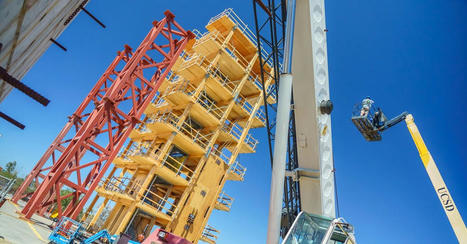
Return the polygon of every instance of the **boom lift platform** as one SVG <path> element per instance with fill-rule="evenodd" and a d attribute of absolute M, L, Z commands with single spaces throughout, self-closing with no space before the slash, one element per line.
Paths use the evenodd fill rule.
<path fill-rule="evenodd" d="M 373 106 L 367 107 L 362 101 L 362 104 L 358 104 L 354 107 L 352 121 L 367 141 L 377 141 L 381 140 L 381 133 L 387 129 L 405 120 L 409 131 L 418 150 L 423 163 L 433 185 L 440 201 L 454 231 L 458 239 L 459 243 L 467 243 L 467 229 L 460 214 L 434 161 L 424 142 L 411 114 L 404 112 L 389 121 L 380 108 L 376 108 Z"/>
<path fill-rule="evenodd" d="M 117 237 L 116 235 L 111 236 L 107 230 L 102 230 L 91 236 L 87 236 L 82 223 L 76 221 L 70 218 L 66 217 L 62 217 L 53 231 L 49 237 L 50 243 L 63 244 L 70 244 L 79 243 L 83 244 L 98 243 L 116 243 Z"/>
<path fill-rule="evenodd" d="M 407 112 L 403 112 L 403 113 L 388 121 L 387 117 L 386 117 L 381 108 L 376 108 L 372 106 L 367 110 L 365 110 L 365 106 L 361 103 L 355 105 L 352 114 L 352 121 L 360 132 L 364 137 L 368 141 L 379 141 L 383 138 L 381 136 L 381 132 L 397 124 L 405 119 L 408 114 Z"/>

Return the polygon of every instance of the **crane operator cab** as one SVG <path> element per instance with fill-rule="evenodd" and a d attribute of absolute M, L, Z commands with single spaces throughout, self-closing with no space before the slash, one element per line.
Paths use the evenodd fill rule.
<path fill-rule="evenodd" d="M 353 231 L 353 226 L 347 223 L 341 218 L 334 219 L 307 213 L 302 211 L 296 218 L 292 226 L 282 242 L 282 244 L 356 244 L 356 243 Z"/>
<path fill-rule="evenodd" d="M 375 106 L 373 100 L 369 97 L 367 97 L 360 102 L 354 106 L 352 113 L 352 121 L 357 128 L 363 136 L 367 141 L 379 141 L 382 139 L 381 135 L 384 130 L 404 120 L 408 113 L 404 112 L 396 117 L 390 120 L 387 119 L 381 108 Z"/>

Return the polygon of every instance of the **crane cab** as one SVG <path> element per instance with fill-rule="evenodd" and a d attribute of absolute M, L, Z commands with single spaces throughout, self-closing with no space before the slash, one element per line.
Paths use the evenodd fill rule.
<path fill-rule="evenodd" d="M 289 231 L 282 242 L 282 244 L 328 244 L 332 243 L 335 244 L 339 243 L 348 244 L 356 244 L 354 235 L 353 226 L 346 222 L 341 218 L 334 219 L 322 216 L 307 213 L 302 211 L 300 212 Z"/>
<path fill-rule="evenodd" d="M 382 139 L 381 134 L 381 128 L 384 127 L 385 123 L 387 119 L 381 109 L 374 106 L 365 106 L 362 102 L 354 106 L 352 113 L 352 121 L 356 127 L 367 141 L 379 141 Z"/>

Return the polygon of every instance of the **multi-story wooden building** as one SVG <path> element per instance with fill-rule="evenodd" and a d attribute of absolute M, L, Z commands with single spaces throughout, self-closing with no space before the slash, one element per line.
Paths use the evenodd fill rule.
<path fill-rule="evenodd" d="M 118 158 L 113 162 L 115 167 L 97 189 L 98 196 L 91 202 L 85 218 L 95 206 L 97 210 L 90 224 L 91 228 L 95 224 L 105 206 L 113 202 L 111 211 L 104 224 L 100 228 L 109 230 L 113 234 L 126 233 L 134 238 L 140 234 L 148 235 L 153 229 L 159 227 L 196 243 L 200 240 L 210 243 L 215 243 L 219 231 L 206 224 L 213 210 L 229 211 L 234 199 L 221 190 L 227 180 L 242 181 L 246 170 L 236 159 L 239 153 L 254 153 L 258 142 L 249 132 L 250 128 L 265 127 L 265 118 L 261 108 L 263 104 L 263 92 L 271 90 L 273 79 L 267 79 L 262 83 L 259 77 L 260 71 L 257 47 L 254 35 L 232 10 L 228 9 L 210 20 L 206 27 L 208 32 L 202 34 L 195 31 L 197 36 L 195 43 L 186 49 L 173 68 L 171 73 L 159 90 L 159 94 L 154 101 L 145 111 L 146 115 L 139 127 L 130 134 L 131 141 Z M 96 206 L 99 197 L 104 198 L 103 204 Z"/>

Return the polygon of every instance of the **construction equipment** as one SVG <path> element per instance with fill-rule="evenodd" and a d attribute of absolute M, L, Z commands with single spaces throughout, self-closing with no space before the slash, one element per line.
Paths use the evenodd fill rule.
<path fill-rule="evenodd" d="M 113 243 L 117 240 L 117 236 L 111 236 L 107 230 L 102 230 L 91 236 L 87 237 L 82 223 L 76 221 L 67 217 L 62 217 L 57 225 L 51 234 L 50 233 L 49 239 L 52 243 L 61 244 L 72 244 L 77 242 L 82 244 L 99 243 L 99 242 L 106 243 Z"/>
<path fill-rule="evenodd" d="M 330 241 L 338 241 L 339 243 L 350 244 L 356 244 L 355 238 L 353 234 L 353 226 L 345 222 L 344 218 L 338 218 L 334 219 L 307 213 L 302 211 L 298 215 L 289 231 L 282 242 L 282 244 L 314 243 L 326 244 Z"/>
<path fill-rule="evenodd" d="M 434 161 L 424 142 L 411 114 L 404 112 L 389 121 L 380 108 L 373 106 L 366 113 L 361 105 L 357 105 L 353 112 L 352 121 L 367 141 L 377 141 L 381 140 L 381 133 L 391 127 L 405 120 L 409 131 L 418 150 L 422 161 L 435 190 L 459 242 L 462 243 L 467 243 L 467 229 L 460 214 Z"/>
<path fill-rule="evenodd" d="M 389 121 L 381 109 L 374 106 L 369 107 L 367 111 L 365 106 L 361 103 L 355 105 L 352 114 L 352 121 L 357 128 L 367 141 L 379 141 L 382 139 L 381 132 L 397 124 L 407 118 L 408 113 L 404 112 L 390 120 Z"/>
<path fill-rule="evenodd" d="M 192 244 L 192 243 L 183 238 L 177 236 L 173 234 L 162 229 L 157 229 L 149 235 L 141 244 L 165 243 L 171 244 L 173 243 L 176 244 Z"/>
<path fill-rule="evenodd" d="M 257 5 L 269 16 L 264 24 L 256 24 L 257 35 L 269 45 L 273 51 L 272 57 L 274 64 L 283 56 L 282 65 L 276 65 L 282 67 L 279 82 L 276 82 L 277 106 L 271 108 L 277 112 L 266 116 L 276 116 L 275 122 L 267 124 L 269 143 L 274 136 L 274 152 L 270 154 L 273 162 L 272 172 L 267 243 L 274 244 L 279 243 L 280 236 L 291 235 L 292 220 L 298 220 L 300 211 L 313 214 L 318 218 L 341 222 L 336 216 L 336 198 L 332 141 L 331 118 L 332 104 L 330 97 L 327 62 L 326 29 L 323 0 L 296 0 L 281 1 L 281 8 L 277 7 L 273 1 L 268 1 L 267 6 L 263 1 L 254 0 L 255 19 L 258 23 Z M 308 225 L 315 225 L 311 222 L 301 221 L 293 221 L 302 229 L 306 229 Z M 310 238 L 297 241 L 301 243 L 309 243 Z M 265 26 L 271 26 L 267 31 L 263 31 Z M 262 47 L 258 41 L 258 48 L 260 53 Z M 278 15 L 277 10 L 282 10 L 282 15 Z M 269 31 L 271 38 L 265 38 Z M 282 29 L 282 33 L 277 33 L 277 29 Z M 267 121 L 274 121 L 268 117 Z M 273 133 L 272 127 L 276 129 Z"/>
<path fill-rule="evenodd" d="M 62 217 L 49 237 L 50 243 L 63 244 L 70 244 L 79 243 L 83 244 L 100 243 L 120 243 L 139 244 L 139 242 L 129 240 L 128 236 L 123 237 L 123 236 L 112 235 L 105 229 L 100 231 L 93 235 L 89 235 L 85 230 L 85 228 L 82 223 L 66 217 Z M 187 240 L 162 229 L 155 229 L 141 244 L 163 243 L 176 244 L 192 244 Z"/>

